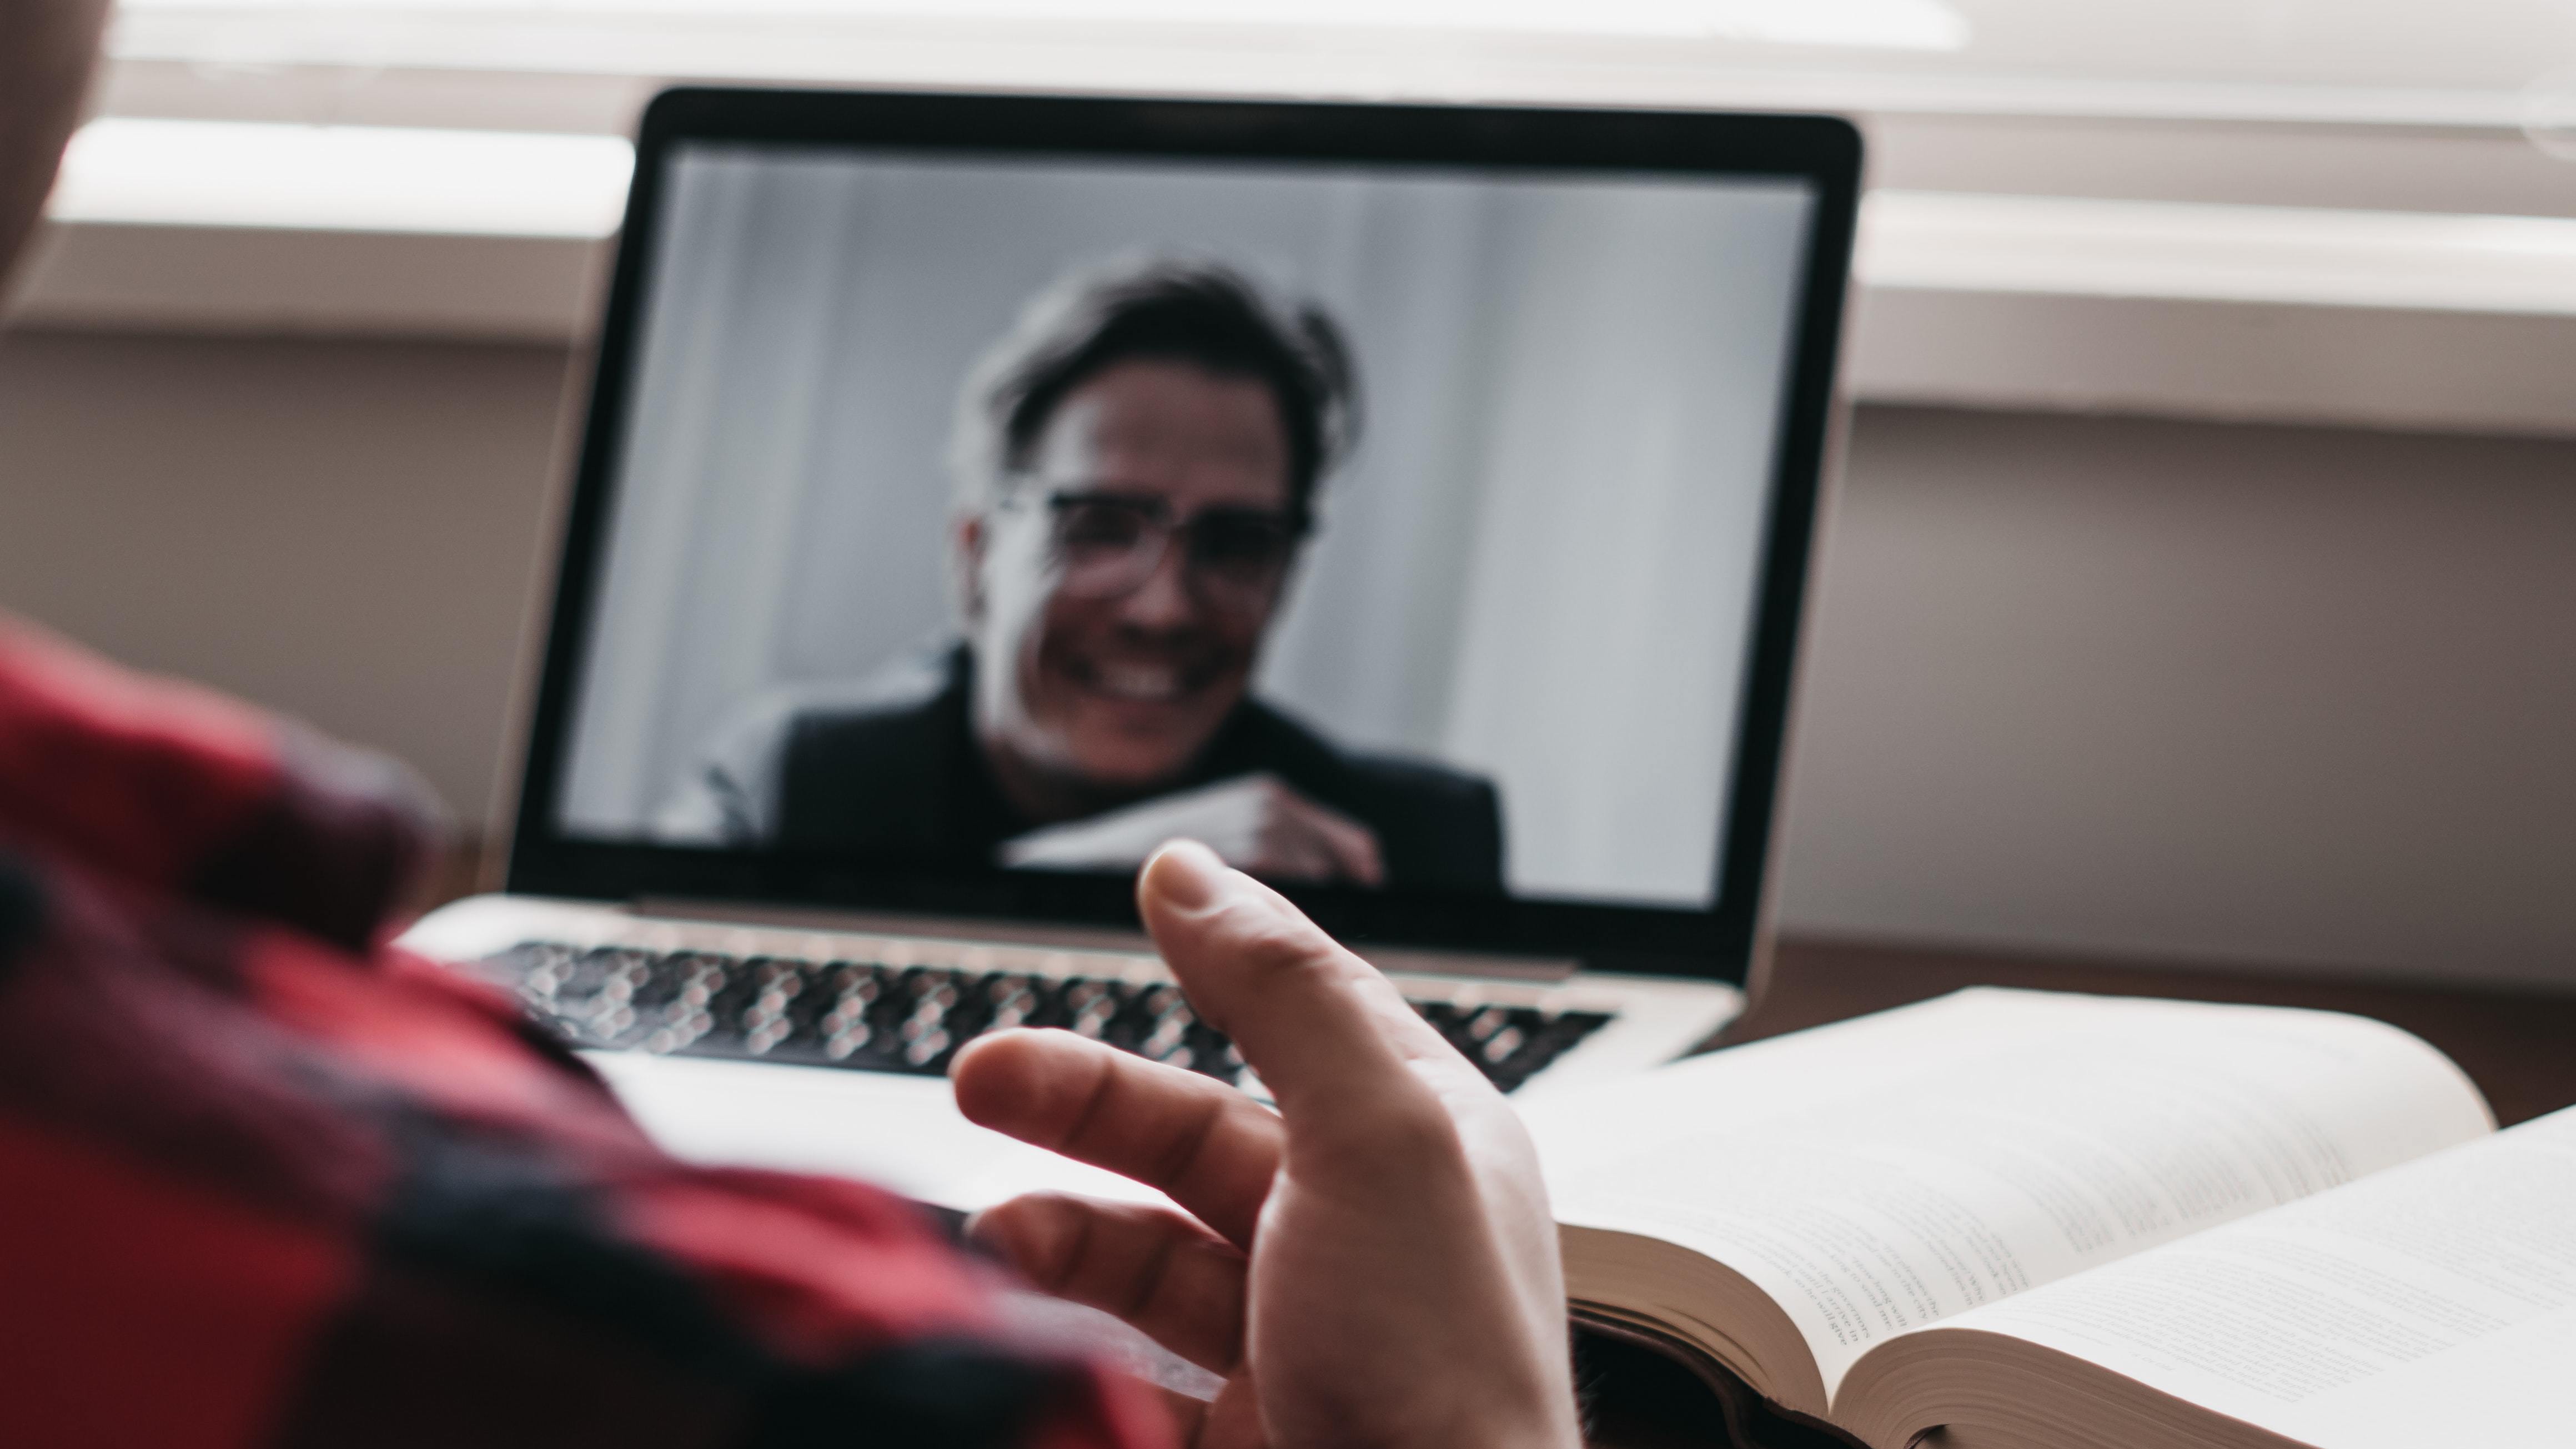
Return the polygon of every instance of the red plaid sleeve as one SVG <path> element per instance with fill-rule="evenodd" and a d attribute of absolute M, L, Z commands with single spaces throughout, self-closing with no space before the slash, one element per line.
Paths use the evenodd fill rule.
<path fill-rule="evenodd" d="M 290 924 L 352 949 L 370 946 L 433 855 L 435 811 L 426 792 L 401 768 L 195 686 L 132 674 L 6 616 L 0 616 L 0 829 L 72 866 L 143 890 L 177 894 Z"/>
<path fill-rule="evenodd" d="M 1142 1445 L 1161 1441 L 1163 1423 L 1137 1386 L 1005 1332 L 983 1273 L 938 1242 L 909 1205 L 852 1182 L 684 1167 L 655 1150 L 591 1075 L 494 993 L 381 944 L 430 842 L 417 794 L 399 774 L 207 693 L 132 676 L 28 629 L 0 625 L 0 1223 L 0 1443 L 204 1449 L 339 1445 Z"/>

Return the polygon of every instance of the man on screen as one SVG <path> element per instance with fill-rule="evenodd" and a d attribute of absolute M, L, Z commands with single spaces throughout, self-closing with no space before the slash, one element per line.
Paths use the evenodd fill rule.
<path fill-rule="evenodd" d="M 1500 805 L 1490 782 L 1434 766 L 1343 751 L 1249 693 L 1260 650 L 1315 521 L 1317 489 L 1352 435 L 1352 371 L 1337 328 L 1313 308 L 1285 311 L 1225 267 L 1157 261 L 1090 275 L 1043 295 L 967 379 L 953 455 L 960 495 L 952 541 L 964 637 L 948 649 L 829 696 L 812 693 L 767 702 L 728 729 L 656 821 L 662 838 L 849 849 L 929 864 L 1125 871 L 1175 835 L 1207 841 L 1231 864 L 1275 879 L 1497 891 L 1502 885 Z"/>

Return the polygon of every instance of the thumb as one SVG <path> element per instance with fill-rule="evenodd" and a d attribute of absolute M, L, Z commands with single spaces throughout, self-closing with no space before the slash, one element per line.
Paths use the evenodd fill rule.
<path fill-rule="evenodd" d="M 1388 1092 L 1417 1093 L 1424 1087 L 1409 1064 L 1425 1061 L 1448 1063 L 1473 1077 L 1476 1073 L 1412 1009 L 1385 977 L 1333 940 L 1277 892 L 1223 863 L 1207 846 L 1178 840 L 1157 851 L 1140 874 L 1137 900 L 1147 928 L 1199 1016 L 1231 1037 L 1293 1124 L 1304 1110 L 1344 1101 L 1382 1102 Z"/>

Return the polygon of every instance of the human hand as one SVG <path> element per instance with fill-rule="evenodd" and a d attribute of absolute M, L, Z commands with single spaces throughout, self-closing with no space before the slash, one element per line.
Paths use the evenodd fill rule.
<path fill-rule="evenodd" d="M 1160 850 L 1141 873 L 1138 897 L 1147 926 L 1200 1017 L 1228 1034 L 1279 1102 L 1276 1114 L 1215 1080 L 1060 1031 L 1010 1031 L 977 1039 L 960 1054 L 951 1073 L 960 1110 L 977 1123 L 1157 1187 L 1187 1212 L 1043 1193 L 1017 1198 L 984 1212 L 973 1229 L 1044 1290 L 1112 1313 L 1225 1381 L 1211 1403 L 1171 1395 L 1187 1441 L 1206 1449 L 1308 1446 L 1573 1446 L 1580 1442 L 1571 1389 L 1567 1315 L 1555 1232 L 1530 1139 L 1497 1090 L 1406 1005 L 1394 986 L 1270 890 L 1189 841 Z"/>
<path fill-rule="evenodd" d="M 1000 857 L 1005 865 L 1062 869 L 1126 869 L 1144 860 L 1164 843 L 1179 838 L 1200 841 L 1233 867 L 1274 880 L 1345 881 L 1370 886 L 1384 885 L 1384 870 L 1377 839 L 1369 827 L 1301 795 L 1273 774 L 1256 773 L 1153 799 L 1096 816 L 1030 831 L 1003 844 Z"/>

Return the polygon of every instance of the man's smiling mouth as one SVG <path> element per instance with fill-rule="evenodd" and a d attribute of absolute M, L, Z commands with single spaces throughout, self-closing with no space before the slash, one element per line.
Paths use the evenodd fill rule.
<path fill-rule="evenodd" d="M 1089 692 L 1122 701 L 1140 703 L 1173 703 L 1197 693 L 1207 685 L 1212 670 L 1188 669 L 1173 665 L 1125 661 L 1094 661 L 1067 660 L 1065 669 L 1074 682 Z"/>

